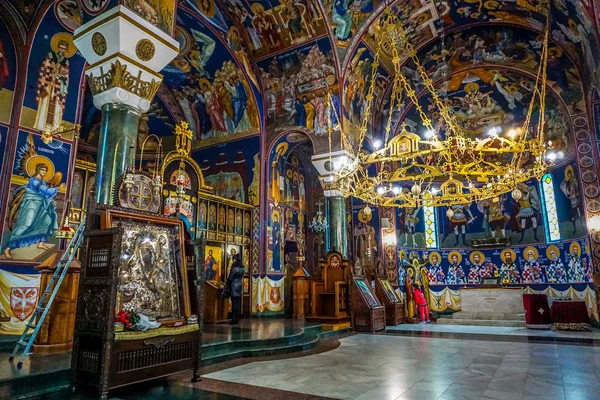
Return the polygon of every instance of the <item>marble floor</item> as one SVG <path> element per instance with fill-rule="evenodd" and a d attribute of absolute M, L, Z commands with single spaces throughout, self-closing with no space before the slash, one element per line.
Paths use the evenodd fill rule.
<path fill-rule="evenodd" d="M 337 349 L 300 358 L 255 362 L 203 375 L 202 387 L 223 388 L 242 387 L 241 396 L 260 399 L 276 398 L 305 399 L 309 398 L 427 400 L 481 399 L 540 400 L 600 400 L 600 347 L 550 343 L 500 342 L 386 335 L 357 334 L 340 340 L 341 344 Z M 261 395 L 259 388 L 264 388 L 266 394 L 284 390 L 287 395 L 272 397 Z M 242 390 L 250 384 L 255 390 Z M 190 384 L 180 382 L 174 384 Z"/>
<path fill-rule="evenodd" d="M 282 338 L 288 336 L 298 334 L 306 327 L 318 326 L 319 324 L 308 323 L 303 320 L 288 318 L 268 319 L 244 318 L 236 325 L 222 324 L 205 324 L 203 328 L 203 344 L 214 344 L 234 341 L 249 340 L 256 341 Z"/>
<path fill-rule="evenodd" d="M 519 337 L 525 337 L 531 339 L 536 339 L 549 341 L 564 342 L 590 343 L 600 345 L 600 329 L 594 328 L 590 331 L 569 331 L 552 329 L 550 330 L 537 330 L 520 327 L 469 326 L 457 325 L 427 324 L 401 324 L 396 326 L 389 326 L 385 329 L 387 333 L 396 333 L 400 334 L 412 332 L 417 332 L 422 334 L 429 333 L 433 334 L 438 333 L 443 335 L 431 335 L 437 337 L 455 338 L 464 337 L 472 337 L 475 339 L 483 338 L 490 339 L 512 341 Z"/>

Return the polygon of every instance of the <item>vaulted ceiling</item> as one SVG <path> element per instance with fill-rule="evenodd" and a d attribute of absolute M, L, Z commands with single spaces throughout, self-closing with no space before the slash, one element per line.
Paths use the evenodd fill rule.
<path fill-rule="evenodd" d="M 323 135 L 323 127 L 304 122 L 294 110 L 298 103 L 313 102 L 319 113 L 320 101 L 327 90 L 337 94 L 345 123 L 356 127 L 363 121 L 366 90 L 371 81 L 370 68 L 377 47 L 373 37 L 383 12 L 391 7 L 412 34 L 412 43 L 417 50 L 419 59 L 464 123 L 476 130 L 486 123 L 519 123 L 531 95 L 531 81 L 536 71 L 548 12 L 551 19 L 551 39 L 548 76 L 550 112 L 555 115 L 558 126 L 572 114 L 586 110 L 586 94 L 600 79 L 596 61 L 600 55 L 597 24 L 594 18 L 595 5 L 585 0 L 552 0 L 550 5 L 543 1 L 531 0 L 387 0 L 180 0 L 178 9 L 176 35 L 181 44 L 181 55 L 164 70 L 165 82 L 151 113 L 150 130 L 168 132 L 175 120 L 190 118 L 189 114 L 205 112 L 200 97 L 207 82 L 222 91 L 228 78 L 241 76 L 246 90 L 251 94 L 248 104 L 248 119 L 242 129 L 226 127 L 231 139 L 265 131 L 279 132 L 300 125 L 318 141 Z M 394 75 L 389 48 L 380 51 L 382 62 L 376 77 L 376 100 L 369 127 L 371 136 L 380 135 L 390 119 L 395 130 L 403 120 L 417 131 L 420 125 L 412 104 L 404 103 L 389 115 L 391 81 Z M 20 13 L 24 26 L 30 26 L 44 2 L 16 0 L 11 4 Z M 402 70 L 417 90 L 424 105 L 427 97 L 413 64 L 406 60 Z M 207 145 L 219 141 L 209 128 L 209 120 L 197 123 L 197 137 Z M 264 128 L 256 117 L 260 111 L 268 122 Z M 470 104 L 470 98 L 478 98 L 487 105 Z M 89 0 L 76 0 L 80 6 Z"/>

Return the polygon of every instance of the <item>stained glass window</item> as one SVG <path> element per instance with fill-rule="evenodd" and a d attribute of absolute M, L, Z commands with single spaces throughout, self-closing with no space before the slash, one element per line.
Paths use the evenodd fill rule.
<path fill-rule="evenodd" d="M 437 224 L 435 208 L 431 206 L 425 206 L 423 207 L 425 219 L 425 236 L 426 248 L 438 248 Z"/>
<path fill-rule="evenodd" d="M 556 207 L 555 194 L 552 175 L 549 173 L 543 176 L 541 184 L 543 196 L 544 222 L 547 240 L 549 242 L 553 242 L 560 241 L 561 239 L 558 216 Z"/>

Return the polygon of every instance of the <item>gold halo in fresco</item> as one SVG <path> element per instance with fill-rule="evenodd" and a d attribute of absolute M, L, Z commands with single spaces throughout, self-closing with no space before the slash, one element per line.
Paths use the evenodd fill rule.
<path fill-rule="evenodd" d="M 289 147 L 288 143 L 286 142 L 281 142 L 276 148 L 276 153 L 280 155 L 284 155 L 287 151 Z"/>
<path fill-rule="evenodd" d="M 459 265 L 462 261 L 462 255 L 457 251 L 451 251 L 448 255 L 447 259 L 451 264 L 452 262 L 451 260 L 453 255 L 457 255 L 457 258 Z"/>
<path fill-rule="evenodd" d="M 76 53 L 77 49 L 73 41 L 73 36 L 65 32 L 59 32 L 52 37 L 51 42 L 51 47 L 54 52 L 58 52 L 58 47 L 59 43 L 63 41 L 67 43 L 68 47 L 65 53 L 65 57 L 70 58 Z"/>
<path fill-rule="evenodd" d="M 480 263 L 482 263 L 485 261 L 485 257 L 483 253 L 480 251 L 473 251 L 469 256 L 469 258 L 472 264 L 476 264 L 475 260 L 474 262 L 474 257 L 477 253 L 481 258 Z"/>
<path fill-rule="evenodd" d="M 213 0 L 197 0 L 196 2 L 200 11 L 207 17 L 211 18 L 215 15 L 216 9 L 215 4 Z"/>
<path fill-rule="evenodd" d="M 528 255 L 530 251 L 533 252 L 533 257 L 536 261 L 538 259 L 539 255 L 538 250 L 534 247 L 530 246 L 524 249 L 523 256 L 525 260 L 528 260 Z"/>
<path fill-rule="evenodd" d="M 500 254 L 500 257 L 504 263 L 506 263 L 505 256 L 506 253 L 510 253 L 512 257 L 511 256 L 513 264 L 515 261 L 516 263 L 516 254 L 514 250 L 510 249 L 503 249 Z"/>
<path fill-rule="evenodd" d="M 569 252 L 570 254 L 574 254 L 576 250 L 576 254 L 580 256 L 581 254 L 581 247 L 579 243 L 577 242 L 572 242 L 570 246 L 569 247 Z"/>
<path fill-rule="evenodd" d="M 559 248 L 555 245 L 551 245 L 546 248 L 546 255 L 549 260 L 552 260 L 551 252 L 552 253 L 553 251 L 558 259 L 560 256 L 560 252 Z"/>
<path fill-rule="evenodd" d="M 442 258 L 440 254 L 441 253 L 435 252 L 431 252 L 429 255 L 428 259 L 430 264 L 434 264 L 433 263 L 432 259 L 434 255 L 436 255 L 438 259 L 438 265 L 441 262 Z"/>
<path fill-rule="evenodd" d="M 373 215 L 372 213 L 367 216 L 364 212 L 362 208 L 358 213 L 358 218 L 360 222 L 366 224 L 371 221 Z"/>
<path fill-rule="evenodd" d="M 35 173 L 36 166 L 41 163 L 45 164 L 47 169 L 47 173 L 43 180 L 49 181 L 54 175 L 55 171 L 55 167 L 52 161 L 47 157 L 40 155 L 35 155 L 28 159 L 26 165 L 26 169 L 28 176 L 32 177 Z"/>

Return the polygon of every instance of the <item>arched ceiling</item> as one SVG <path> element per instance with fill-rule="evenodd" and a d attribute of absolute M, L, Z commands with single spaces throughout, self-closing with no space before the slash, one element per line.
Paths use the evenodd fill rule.
<path fill-rule="evenodd" d="M 393 2 L 393 10 L 411 34 L 411 43 L 416 49 L 419 60 L 457 116 L 467 125 L 472 124 L 489 127 L 493 124 L 518 124 L 524 117 L 531 95 L 530 83 L 537 70 L 545 27 L 547 4 L 528 1 L 461 0 L 443 1 L 400 1 Z M 551 13 L 552 27 L 548 65 L 549 107 L 555 108 L 547 111 L 557 116 L 547 121 L 562 127 L 569 114 L 585 111 L 585 94 L 594 83 L 600 81 L 596 60 L 599 54 L 597 26 L 592 22 L 593 6 L 581 0 L 566 1 L 553 0 Z M 343 108 L 348 128 L 356 131 L 363 119 L 364 99 L 367 89 L 362 89 L 364 73 L 374 58 L 377 46 L 373 37 L 386 4 L 378 4 L 373 14 L 353 31 L 342 67 L 345 79 Z M 378 71 L 379 80 L 388 81 L 384 95 L 377 88 L 369 135 L 382 136 L 388 122 L 391 82 L 394 72 L 390 50 L 383 45 L 380 54 L 383 66 Z M 395 133 L 403 120 L 418 133 L 423 131 L 419 118 L 411 104 L 402 103 L 400 107 L 393 109 L 391 130 Z M 403 59 L 402 73 L 408 77 L 420 97 L 420 104 L 433 113 L 420 78 L 412 61 Z M 469 95 L 464 88 L 480 88 Z M 477 102 L 488 101 L 488 107 L 479 107 Z M 583 75 L 591 78 L 582 82 Z"/>
<path fill-rule="evenodd" d="M 311 81 L 306 75 L 305 60 L 319 59 L 323 62 L 314 69 L 323 71 L 318 78 L 325 80 L 333 74 L 336 82 L 323 88 L 335 92 L 339 84 L 340 114 L 348 128 L 357 130 L 363 120 L 366 94 L 372 77 L 370 73 L 376 47 L 374 35 L 383 12 L 391 6 L 412 34 L 412 43 L 432 79 L 448 78 L 448 102 L 460 102 L 466 83 L 475 83 L 483 90 L 488 90 L 504 114 L 499 121 L 518 123 L 528 105 L 528 83 L 537 68 L 548 8 L 548 3 L 532 0 L 499 1 L 495 0 L 401 0 L 393 1 L 365 0 L 358 2 L 343 0 L 323 0 L 316 2 L 301 0 L 268 1 L 264 0 L 216 0 L 223 14 L 233 22 L 245 40 L 251 64 L 258 67 L 267 108 L 293 107 L 296 98 L 300 103 L 318 98 L 321 93 L 312 91 L 306 101 L 300 89 L 303 80 Z M 549 103 L 555 104 L 561 120 L 568 119 L 568 114 L 584 111 L 586 87 L 582 87 L 581 76 L 591 77 L 582 85 L 600 82 L 600 74 L 595 59 L 600 55 L 597 26 L 594 17 L 594 6 L 586 0 L 551 0 L 551 37 L 548 82 L 552 94 Z M 382 64 L 376 76 L 376 88 L 369 133 L 381 134 L 388 121 L 391 83 L 394 73 L 389 48 L 381 51 Z M 296 119 L 298 114 L 291 111 L 292 117 L 286 120 L 267 118 L 267 131 L 271 125 L 278 133 L 287 127 L 302 126 L 317 137 L 323 133 L 316 127 L 307 126 Z M 425 103 L 423 88 L 411 62 L 405 60 L 402 70 L 411 80 Z M 410 109 L 393 109 L 392 118 L 394 132 Z M 285 94 L 274 95 L 281 85 L 290 85 L 291 95 L 287 101 Z M 510 76 L 508 81 L 498 82 L 506 76 Z M 317 52 L 319 57 L 307 55 Z"/>
<path fill-rule="evenodd" d="M 447 76 L 449 102 L 459 102 L 466 84 L 475 83 L 483 90 L 495 91 L 490 95 L 507 115 L 501 118 L 506 121 L 518 121 L 521 107 L 527 102 L 526 82 L 536 70 L 548 5 L 535 0 L 386 0 L 178 0 L 176 34 L 183 53 L 163 71 L 165 79 L 148 124 L 152 132 L 167 136 L 176 120 L 196 121 L 197 136 L 207 145 L 265 131 L 273 141 L 279 132 L 300 127 L 314 137 L 317 151 L 326 150 L 318 143 L 326 141 L 323 129 L 300 112 L 303 104 L 312 103 L 318 118 L 324 115 L 322 104 L 324 93 L 333 91 L 346 125 L 357 128 L 363 120 L 366 92 L 371 81 L 370 70 L 375 51 L 374 34 L 383 11 L 391 7 L 412 33 L 412 44 L 417 48 L 419 58 L 434 81 Z M 596 60 L 599 54 L 597 23 L 593 22 L 594 5 L 586 0 L 551 0 L 552 31 L 548 81 L 559 110 L 566 115 L 585 109 L 584 94 L 590 91 L 580 83 L 590 86 L 600 81 Z M 211 120 L 205 104 L 207 88 L 222 96 L 216 104 L 229 115 L 234 116 L 225 92 L 230 77 L 241 82 L 249 96 L 242 128 L 232 128 L 225 122 Z M 382 49 L 382 62 L 376 77 L 376 100 L 371 111 L 370 133 L 381 134 L 390 116 L 390 83 L 394 75 L 389 53 Z M 10 4 L 22 17 L 24 26 L 30 27 L 47 2 L 16 0 Z M 58 0 L 54 3 L 78 3 L 83 22 L 88 20 L 90 0 Z M 391 118 L 395 130 L 401 120 L 411 112 L 407 103 L 404 108 L 394 109 Z M 405 62 L 402 70 L 419 90 L 420 83 L 410 62 Z M 505 94 L 512 89 L 515 99 L 507 101 Z M 101 0 L 108 7 L 118 0 Z M 508 82 L 497 80 L 510 75 Z M 262 127 L 259 112 L 266 122 Z M 212 129 L 214 123 L 221 129 Z"/>

